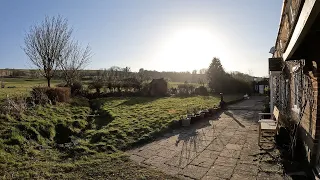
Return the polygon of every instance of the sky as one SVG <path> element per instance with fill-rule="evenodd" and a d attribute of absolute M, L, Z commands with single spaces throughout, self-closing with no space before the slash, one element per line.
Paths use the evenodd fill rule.
<path fill-rule="evenodd" d="M 68 19 L 69 26 L 73 28 L 73 38 L 79 41 L 83 46 L 90 45 L 93 55 L 90 63 L 85 69 L 99 69 L 110 68 L 111 66 L 130 67 L 132 71 L 137 71 L 141 68 L 160 71 L 191 71 L 195 69 L 207 68 L 214 57 L 218 57 L 226 71 L 238 71 L 257 76 L 266 76 L 268 72 L 268 66 L 269 50 L 275 43 L 279 25 L 282 0 L 167 0 L 60 0 L 50 1 L 36 0 L 30 1 L 8 0 L 0 0 L 0 68 L 8 68 L 25 69 L 34 67 L 22 49 L 24 45 L 24 39 L 31 26 L 41 23 L 46 16 L 55 16 L 60 15 Z"/>

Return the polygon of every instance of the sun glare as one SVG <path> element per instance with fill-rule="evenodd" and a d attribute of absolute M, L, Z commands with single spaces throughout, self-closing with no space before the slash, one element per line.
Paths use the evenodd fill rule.
<path fill-rule="evenodd" d="M 213 56 L 217 56 L 221 57 L 223 52 L 221 47 L 217 46 L 217 44 L 221 44 L 218 37 L 214 36 L 214 34 L 209 31 L 205 29 L 186 29 L 175 32 L 172 36 L 167 37 L 167 38 L 158 52 L 156 59 L 157 65 L 161 67 L 166 70 L 175 70 L 184 71 L 188 70 L 197 69 L 208 66 Z"/>

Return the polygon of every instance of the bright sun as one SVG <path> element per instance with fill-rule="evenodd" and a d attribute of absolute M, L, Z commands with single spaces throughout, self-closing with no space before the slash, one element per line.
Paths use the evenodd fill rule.
<path fill-rule="evenodd" d="M 164 41 L 162 46 L 158 52 L 156 56 L 156 64 L 161 67 L 164 67 L 160 69 L 179 71 L 183 71 L 202 68 L 208 66 L 211 60 L 215 55 L 220 57 L 223 52 L 221 48 L 216 45 L 221 43 L 217 41 L 219 40 L 214 34 L 207 30 L 203 29 L 186 29 L 178 31 L 168 38 Z"/>

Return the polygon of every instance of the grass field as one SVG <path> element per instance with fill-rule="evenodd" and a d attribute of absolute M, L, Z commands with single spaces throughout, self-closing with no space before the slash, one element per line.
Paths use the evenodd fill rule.
<path fill-rule="evenodd" d="M 69 103 L 63 103 L 55 105 L 37 106 L 17 116 L 7 115 L 0 115 L 0 179 L 124 179 L 174 179 L 174 178 L 138 165 L 129 160 L 122 151 L 131 147 L 140 142 L 151 139 L 168 126 L 172 120 L 178 119 L 189 110 L 212 107 L 218 104 L 220 97 L 207 96 L 181 97 L 165 97 L 161 98 L 141 97 L 109 98 L 96 99 L 90 102 L 84 98 L 75 98 Z M 1 93 L 6 94 L 5 90 L 10 89 L 13 95 L 23 89 L 28 92 L 33 85 L 45 85 L 45 81 L 41 80 L 28 81 L 28 80 L 11 79 L 6 85 L 17 87 L 0 89 Z M 225 96 L 226 102 L 240 97 L 236 96 Z"/>
<path fill-rule="evenodd" d="M 3 81 L 5 84 L 5 88 L 0 88 L 0 99 L 4 99 L 7 95 L 12 96 L 28 96 L 30 93 L 31 88 L 35 86 L 47 86 L 47 81 L 44 79 L 37 79 L 19 78 L 1 78 L 0 81 Z M 177 88 L 179 84 L 183 84 L 183 82 L 168 82 L 168 88 L 174 87 Z M 53 79 L 52 81 L 51 79 L 51 86 L 53 87 L 58 84 L 62 82 L 62 80 L 57 80 Z M 196 87 L 200 86 L 199 84 L 195 83 L 189 83 Z M 89 82 L 87 81 L 83 84 L 87 85 Z"/>
<path fill-rule="evenodd" d="M 184 82 L 168 82 L 168 88 L 176 88 L 179 86 L 177 85 L 184 84 Z M 201 85 L 197 83 L 187 83 L 196 87 L 199 87 Z"/>
<path fill-rule="evenodd" d="M 11 96 L 24 96 L 29 95 L 31 88 L 35 86 L 46 86 L 47 84 L 46 80 L 44 79 L 36 79 L 18 78 L 2 78 L 0 81 L 4 82 L 5 86 L 5 88 L 0 88 L 0 100 L 8 95 Z M 54 86 L 62 81 L 58 80 L 52 80 L 51 82 L 52 86 Z"/>

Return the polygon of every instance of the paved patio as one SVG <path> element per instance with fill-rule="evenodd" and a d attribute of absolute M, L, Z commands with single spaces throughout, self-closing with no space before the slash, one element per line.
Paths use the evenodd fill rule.
<path fill-rule="evenodd" d="M 246 100 L 231 106 L 224 112 L 213 117 L 195 124 L 187 128 L 182 128 L 166 134 L 153 142 L 128 152 L 131 159 L 142 165 L 153 168 L 183 179 L 199 179 L 222 180 L 226 179 L 237 180 L 251 180 L 255 179 L 262 180 L 272 180 L 283 179 L 282 174 L 282 168 L 277 161 L 280 152 L 273 148 L 273 143 L 263 143 L 262 147 L 259 147 L 257 142 L 258 138 L 258 114 L 263 107 L 262 97 L 254 97 L 249 100 Z"/>

